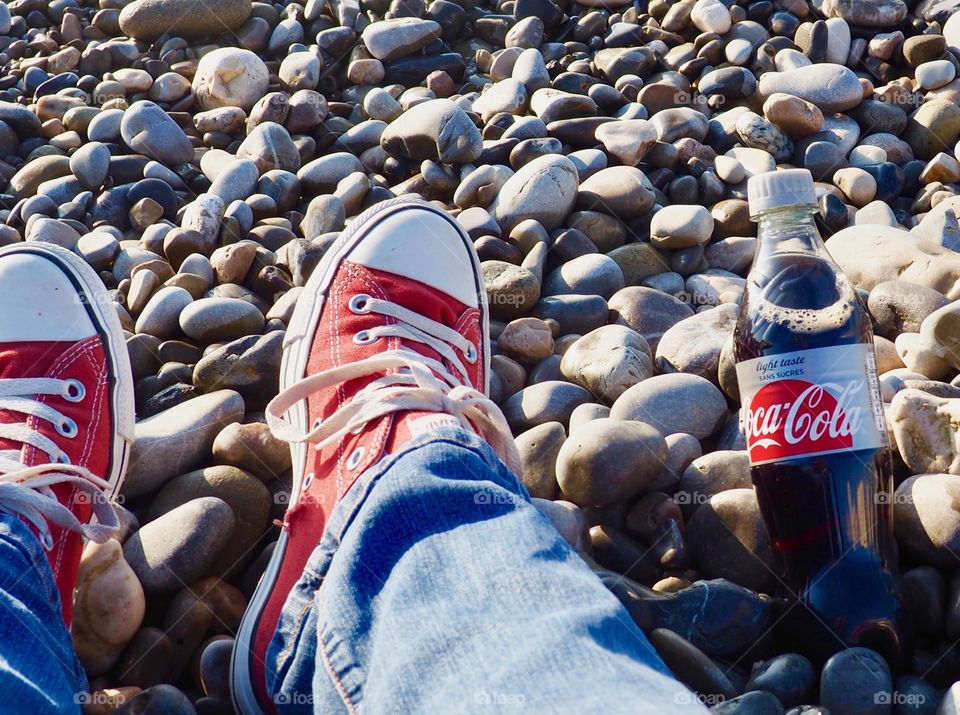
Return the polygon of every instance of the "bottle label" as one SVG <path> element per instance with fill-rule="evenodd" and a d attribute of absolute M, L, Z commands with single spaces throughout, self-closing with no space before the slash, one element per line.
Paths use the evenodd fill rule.
<path fill-rule="evenodd" d="M 784 353 L 743 361 L 736 366 L 742 404 L 741 417 L 751 464 L 756 465 L 846 451 L 877 449 L 887 446 L 887 432 L 879 391 L 874 352 L 869 344 L 851 344 Z"/>

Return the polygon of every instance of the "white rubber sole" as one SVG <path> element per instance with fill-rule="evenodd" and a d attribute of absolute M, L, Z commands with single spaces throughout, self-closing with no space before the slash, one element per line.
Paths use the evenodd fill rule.
<path fill-rule="evenodd" d="M 11 254 L 27 254 L 40 256 L 53 263 L 71 280 L 92 322 L 105 342 L 111 383 L 111 417 L 114 431 L 109 474 L 104 476 L 109 485 L 103 494 L 110 499 L 114 499 L 122 486 L 134 438 L 135 410 L 133 379 L 124 334 L 117 314 L 99 276 L 83 259 L 68 250 L 53 244 L 37 241 L 31 241 L 6 246 L 0 250 L 0 257 Z"/>
<path fill-rule="evenodd" d="M 445 218 L 460 236 L 473 263 L 478 300 L 482 315 L 484 368 L 484 394 L 489 392 L 490 355 L 487 346 L 489 342 L 489 320 L 479 259 L 469 238 L 460 226 L 445 212 L 426 202 L 404 197 L 399 197 L 375 205 L 356 218 L 325 254 L 307 282 L 298 300 L 285 336 L 279 387 L 281 391 L 304 378 L 312 342 L 328 289 L 341 263 L 380 220 L 408 209 L 429 210 Z M 288 533 L 282 529 L 275 549 L 248 605 L 237 634 L 231 661 L 231 690 L 234 706 L 243 715 L 266 715 L 255 695 L 250 672 L 251 646 L 260 616 L 276 582 L 283 561 Z M 293 479 L 289 504 L 296 504 L 300 496 L 308 446 L 298 443 L 291 445 Z M 307 412 L 304 400 L 289 410 L 288 422 L 306 432 Z"/>

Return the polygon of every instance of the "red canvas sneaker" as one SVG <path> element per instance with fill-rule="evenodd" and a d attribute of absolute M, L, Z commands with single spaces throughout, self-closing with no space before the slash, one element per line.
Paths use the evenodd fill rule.
<path fill-rule="evenodd" d="M 232 666 L 232 688 L 236 707 L 245 715 L 258 715 L 277 711 L 266 689 L 266 654 L 286 600 L 318 542 L 333 507 L 364 471 L 404 445 L 412 437 L 433 431 L 441 424 L 464 426 L 482 435 L 515 469 L 519 461 L 510 432 L 499 409 L 485 396 L 489 372 L 488 323 L 480 265 L 468 236 L 448 214 L 421 201 L 397 199 L 380 204 L 356 219 L 327 253 L 302 292 L 286 335 L 278 397 L 268 406 L 267 416 L 275 435 L 292 443 L 294 481 L 281 535 L 238 631 Z"/>
<path fill-rule="evenodd" d="M 101 542 L 114 533 L 118 520 L 109 500 L 119 488 L 133 436 L 134 420 L 131 373 L 120 323 L 100 279 L 84 261 L 64 248 L 41 242 L 27 242 L 0 249 L 0 510 L 17 514 L 32 527 L 45 547 L 60 594 L 64 619 L 69 627 L 72 614 L 72 598 L 84 536 Z"/>

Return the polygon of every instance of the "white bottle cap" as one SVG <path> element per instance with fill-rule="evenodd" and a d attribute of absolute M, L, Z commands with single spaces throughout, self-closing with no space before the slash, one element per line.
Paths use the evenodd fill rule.
<path fill-rule="evenodd" d="M 818 205 L 812 175 L 807 169 L 790 169 L 754 175 L 749 179 L 747 188 L 750 216 L 754 219 L 760 212 L 791 206 L 809 206 L 815 210 Z"/>

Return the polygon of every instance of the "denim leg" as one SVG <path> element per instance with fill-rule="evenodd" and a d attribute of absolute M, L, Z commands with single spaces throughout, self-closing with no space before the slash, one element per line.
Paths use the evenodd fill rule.
<path fill-rule="evenodd" d="M 4 715 L 28 713 L 32 715 L 61 714 L 79 712 L 82 699 L 87 690 L 86 676 L 74 653 L 70 636 L 62 618 L 60 600 L 46 556 L 38 540 L 21 520 L 10 514 L 0 512 L 0 712 Z"/>
<path fill-rule="evenodd" d="M 365 473 L 335 510 L 322 540 L 288 602 L 268 654 L 277 674 L 268 686 L 283 712 L 454 713 L 498 712 L 658 714 L 706 711 L 674 678 L 622 606 L 531 503 L 524 487 L 479 439 L 460 430 L 447 430 L 417 442 Z"/>

